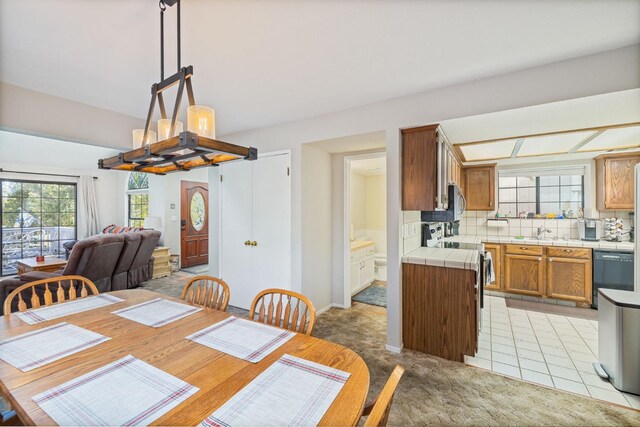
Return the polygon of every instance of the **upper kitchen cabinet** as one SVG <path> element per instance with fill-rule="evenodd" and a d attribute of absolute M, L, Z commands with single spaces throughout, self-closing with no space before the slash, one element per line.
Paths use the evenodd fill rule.
<path fill-rule="evenodd" d="M 446 209 L 448 205 L 447 200 L 447 185 L 453 182 L 462 188 L 462 165 L 438 124 L 402 130 L 402 209 L 412 211 L 433 211 L 437 209 Z"/>
<path fill-rule="evenodd" d="M 640 153 L 636 152 L 632 153 L 603 155 L 596 157 L 596 174 L 597 188 L 596 192 L 597 206 L 599 210 L 630 210 L 634 209 L 634 169 L 636 164 L 640 163 Z"/>
<path fill-rule="evenodd" d="M 464 168 L 464 175 L 465 179 L 464 192 L 467 201 L 466 210 L 485 211 L 492 211 L 496 209 L 495 196 L 495 183 L 496 165 L 492 164 L 486 165 L 468 166 Z"/>

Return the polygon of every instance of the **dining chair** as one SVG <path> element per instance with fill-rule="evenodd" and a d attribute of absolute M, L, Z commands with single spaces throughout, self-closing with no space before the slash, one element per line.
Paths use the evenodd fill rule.
<path fill-rule="evenodd" d="M 258 321 L 264 323 L 292 331 L 311 335 L 312 330 L 316 319 L 316 311 L 311 301 L 304 295 L 294 292 L 286 290 L 273 288 L 261 291 L 254 299 L 250 307 L 249 318 L 253 321 L 257 312 L 258 314 Z"/>
<path fill-rule="evenodd" d="M 397 365 L 394 369 L 382 390 L 375 401 L 371 403 L 364 408 L 363 416 L 368 416 L 364 423 L 364 427 L 375 426 L 386 426 L 394 395 L 397 386 L 405 370 L 402 366 Z"/>
<path fill-rule="evenodd" d="M 21 426 L 23 425 L 17 416 L 14 410 L 5 410 L 0 412 L 0 426 Z"/>
<path fill-rule="evenodd" d="M 37 308 L 43 305 L 47 306 L 57 302 L 63 302 L 66 300 L 74 300 L 80 297 L 99 294 L 97 287 L 92 281 L 84 277 L 75 275 L 70 275 L 47 278 L 27 283 L 18 287 L 9 294 L 4 303 L 4 314 L 10 314 L 13 300 L 17 295 L 18 301 L 17 307 L 20 312 L 26 311 L 29 308 Z M 27 294 L 23 299 L 23 292 L 31 290 L 30 298 Z M 30 302 L 30 307 L 27 307 L 25 300 Z M 56 297 L 54 302 L 54 292 Z"/>
<path fill-rule="evenodd" d="M 228 305 L 230 294 L 229 287 L 226 282 L 218 278 L 210 276 L 196 276 L 187 283 L 183 290 L 181 299 L 208 308 L 212 308 L 216 310 L 225 311 Z"/>

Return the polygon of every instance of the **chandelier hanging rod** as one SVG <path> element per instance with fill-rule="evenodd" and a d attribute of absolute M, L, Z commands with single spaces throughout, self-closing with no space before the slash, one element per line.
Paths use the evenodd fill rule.
<path fill-rule="evenodd" d="M 177 4 L 177 21 L 176 25 L 177 31 L 177 57 L 176 55 L 177 63 L 177 71 L 180 71 L 181 67 L 181 15 L 180 0 L 159 0 L 160 16 L 160 32 L 161 70 L 161 81 L 165 80 L 164 75 L 165 56 L 164 41 L 164 13 L 168 5 L 170 7 Z"/>

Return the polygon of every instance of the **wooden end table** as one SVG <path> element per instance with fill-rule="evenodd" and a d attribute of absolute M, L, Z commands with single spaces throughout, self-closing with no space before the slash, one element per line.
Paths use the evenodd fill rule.
<path fill-rule="evenodd" d="M 17 261 L 17 265 L 18 275 L 33 271 L 37 271 L 54 272 L 65 266 L 67 262 L 65 259 L 49 256 L 45 257 L 45 261 L 41 262 L 37 262 L 35 257 L 29 258 L 21 259 Z"/>

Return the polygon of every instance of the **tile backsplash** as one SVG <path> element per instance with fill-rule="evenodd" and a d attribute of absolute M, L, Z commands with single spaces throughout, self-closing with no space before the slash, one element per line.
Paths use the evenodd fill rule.
<path fill-rule="evenodd" d="M 461 219 L 459 231 L 460 235 L 475 235 L 483 237 L 512 237 L 516 236 L 533 237 L 537 237 L 537 227 L 544 227 L 550 229 L 552 233 L 546 233 L 545 237 L 564 239 L 579 239 L 578 224 L 578 219 L 526 219 L 508 218 L 508 227 L 497 228 L 491 227 L 487 227 L 487 219 L 495 219 L 496 212 L 476 211 L 466 211 Z M 628 231 L 632 225 L 628 211 L 602 211 L 598 213 L 601 219 L 614 217 L 623 219 L 623 227 L 624 231 Z M 623 241 L 629 241 L 629 234 L 624 234 Z"/>

